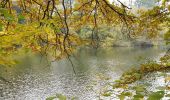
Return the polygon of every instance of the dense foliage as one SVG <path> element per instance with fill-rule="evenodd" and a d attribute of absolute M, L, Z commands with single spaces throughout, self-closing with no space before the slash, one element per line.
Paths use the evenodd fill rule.
<path fill-rule="evenodd" d="M 111 33 L 113 32 L 109 32 L 107 36 L 103 37 L 105 35 L 103 31 L 104 30 L 116 29 L 120 31 L 118 33 L 131 40 L 144 36 L 150 39 L 160 37 L 159 32 L 165 29 L 169 29 L 169 22 L 170 20 L 169 15 L 170 5 L 167 4 L 168 0 L 163 1 L 162 5 L 156 6 L 149 10 L 141 10 L 139 9 L 137 14 L 131 13 L 131 8 L 125 5 L 118 0 L 119 4 L 115 3 L 111 3 L 107 0 L 14 0 L 2 0 L 0 3 L 0 65 L 8 65 L 15 64 L 15 61 L 12 60 L 12 56 L 18 52 L 28 51 L 31 50 L 35 52 L 40 52 L 45 55 L 51 51 L 50 55 L 52 55 L 55 59 L 59 58 L 64 55 L 68 55 L 73 50 L 74 46 L 77 46 L 85 42 L 89 42 L 96 47 L 100 45 L 99 41 L 106 40 L 110 41 L 118 38 Z M 168 30 L 166 35 L 164 39 L 169 40 L 169 32 Z M 82 30 L 86 29 L 88 28 L 87 32 L 82 32 Z M 81 36 L 87 34 L 85 38 Z"/>

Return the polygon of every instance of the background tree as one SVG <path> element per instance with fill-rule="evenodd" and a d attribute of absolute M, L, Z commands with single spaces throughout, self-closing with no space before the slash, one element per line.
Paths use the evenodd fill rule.
<path fill-rule="evenodd" d="M 90 42 L 93 46 L 98 47 L 102 38 L 101 34 L 104 27 L 102 26 L 108 26 L 112 29 L 119 28 L 123 36 L 124 36 L 132 40 L 140 36 L 145 36 L 149 38 L 154 38 L 158 36 L 160 30 L 163 30 L 164 26 L 169 23 L 169 5 L 165 5 L 167 1 L 162 2 L 164 6 L 157 6 L 152 9 L 145 11 L 139 10 L 137 15 L 132 13 L 130 8 L 118 0 L 116 1 L 120 4 L 114 3 L 116 2 L 111 3 L 107 0 L 45 0 L 19 0 L 15 1 L 9 0 L 0 1 L 0 58 L 2 63 L 9 59 L 2 57 L 8 53 L 8 55 L 12 54 L 15 52 L 21 52 L 21 50 L 26 50 L 31 49 L 32 51 L 39 52 L 44 55 L 52 55 L 54 60 L 68 55 L 73 51 L 75 46 L 83 44 L 85 40 L 86 41 Z M 79 36 L 79 32 L 87 26 L 89 27 L 90 34 L 89 38 L 85 39 Z"/>

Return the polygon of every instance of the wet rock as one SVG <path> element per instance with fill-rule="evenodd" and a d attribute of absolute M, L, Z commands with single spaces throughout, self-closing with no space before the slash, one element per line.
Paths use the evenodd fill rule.
<path fill-rule="evenodd" d="M 135 41 L 131 43 L 133 44 L 131 45 L 135 46 L 146 47 L 150 47 L 154 46 L 153 43 L 145 41 Z"/>

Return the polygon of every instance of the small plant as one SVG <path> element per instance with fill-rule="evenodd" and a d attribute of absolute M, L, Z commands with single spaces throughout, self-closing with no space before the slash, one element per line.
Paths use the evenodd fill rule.
<path fill-rule="evenodd" d="M 48 100 L 56 100 L 54 99 L 63 100 L 67 100 L 67 97 L 61 94 L 56 94 L 55 96 L 51 96 L 45 99 Z"/>
<path fill-rule="evenodd" d="M 138 69 L 131 69 L 131 70 L 124 73 L 120 78 L 121 79 L 114 81 L 117 83 L 113 85 L 113 88 L 123 87 L 121 86 L 125 85 L 130 84 L 140 79 L 146 74 L 150 72 L 156 71 L 170 67 L 168 65 L 168 61 L 166 64 L 160 63 L 160 64 L 155 61 L 150 61 L 150 59 L 147 63 L 141 64 L 140 68 Z M 168 60 L 170 59 L 166 57 Z"/>

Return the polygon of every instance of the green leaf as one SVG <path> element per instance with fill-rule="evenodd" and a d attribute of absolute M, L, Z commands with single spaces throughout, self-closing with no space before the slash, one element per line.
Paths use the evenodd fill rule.
<path fill-rule="evenodd" d="M 112 95 L 112 93 L 110 92 L 104 92 L 106 93 L 102 94 L 102 96 L 108 97 Z"/>
<path fill-rule="evenodd" d="M 137 73 L 134 73 L 135 78 L 138 80 L 141 78 L 141 74 Z"/>
<path fill-rule="evenodd" d="M 124 100 L 124 99 L 126 96 L 131 97 L 132 95 L 132 93 L 128 92 L 123 92 L 118 96 L 120 100 Z"/>
<path fill-rule="evenodd" d="M 24 16 L 21 14 L 19 14 L 18 17 L 18 21 L 20 21 L 25 20 L 25 16 Z"/>
<path fill-rule="evenodd" d="M 128 92 L 127 92 L 122 93 L 126 96 L 132 96 L 132 93 Z"/>
<path fill-rule="evenodd" d="M 57 97 L 56 96 L 53 96 L 46 98 L 46 100 L 53 100 Z"/>
<path fill-rule="evenodd" d="M 65 96 L 61 94 L 55 94 L 57 95 L 46 98 L 46 100 L 53 100 L 57 98 L 57 100 L 66 100 L 66 96 Z"/>
<path fill-rule="evenodd" d="M 57 98 L 60 100 L 66 100 L 66 96 L 65 96 L 61 94 L 56 94 Z"/>
<path fill-rule="evenodd" d="M 118 96 L 120 100 L 124 100 L 125 96 L 125 95 L 122 94 Z"/>
<path fill-rule="evenodd" d="M 144 92 L 145 91 L 145 87 L 142 85 L 138 86 L 135 87 L 136 92 Z"/>
<path fill-rule="evenodd" d="M 14 16 L 13 15 L 8 13 L 9 14 L 5 14 L 4 16 L 6 20 L 10 22 L 14 21 Z"/>
<path fill-rule="evenodd" d="M 0 31 L 3 31 L 3 25 L 4 24 L 0 23 Z"/>
<path fill-rule="evenodd" d="M 139 93 L 135 95 L 134 96 L 133 100 L 140 100 L 145 97 L 141 94 Z"/>
<path fill-rule="evenodd" d="M 7 9 L 3 8 L 0 8 L 0 14 L 4 14 L 4 15 L 8 13 Z"/>
<path fill-rule="evenodd" d="M 166 2 L 166 0 L 163 0 L 162 3 L 163 6 L 165 6 Z"/>
<path fill-rule="evenodd" d="M 121 81 L 119 80 L 115 80 L 115 82 L 119 83 Z"/>
<path fill-rule="evenodd" d="M 4 16 L 5 20 L 9 21 L 10 22 L 14 21 L 14 16 L 8 12 L 8 10 L 4 8 L 0 8 L 0 14 L 2 14 Z"/>
<path fill-rule="evenodd" d="M 161 100 L 164 96 L 165 92 L 163 91 L 159 91 L 155 92 L 152 92 L 154 93 L 150 94 L 148 99 L 146 100 Z"/>

